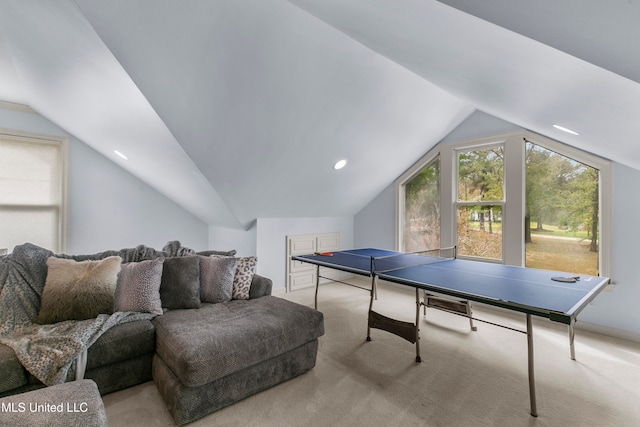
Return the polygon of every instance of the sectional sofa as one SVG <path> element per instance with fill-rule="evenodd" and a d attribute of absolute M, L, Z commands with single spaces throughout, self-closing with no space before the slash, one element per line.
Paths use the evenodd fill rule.
<path fill-rule="evenodd" d="M 272 281 L 255 273 L 256 258 L 252 257 L 235 257 L 235 251 L 196 253 L 171 241 L 162 251 L 142 246 L 90 255 L 56 255 L 42 248 L 27 244 L 15 248 L 12 254 L 0 257 L 0 373 L 0 398 L 84 377 L 95 381 L 101 395 L 153 380 L 178 425 L 186 424 L 247 397 L 306 372 L 315 366 L 319 338 L 324 332 L 323 315 L 318 311 L 271 295 Z M 54 362 L 44 351 L 34 354 L 34 344 L 50 348 L 50 354 L 68 354 L 67 359 Z M 23 346 L 25 334 L 30 334 L 31 345 Z M 85 289 L 100 289 L 88 296 Z M 65 305 L 72 305 L 66 312 L 58 307 Z"/>

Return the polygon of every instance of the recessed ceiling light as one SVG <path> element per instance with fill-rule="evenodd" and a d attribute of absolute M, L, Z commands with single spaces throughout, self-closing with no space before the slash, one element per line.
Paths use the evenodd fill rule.
<path fill-rule="evenodd" d="M 565 127 L 555 124 L 552 126 L 557 129 L 573 135 L 579 135 L 579 133 L 575 131 Z"/>
<path fill-rule="evenodd" d="M 342 159 L 335 163 L 333 167 L 335 170 L 339 170 L 343 168 L 347 163 L 347 160 Z"/>
<path fill-rule="evenodd" d="M 125 160 L 128 160 L 128 158 L 123 154 L 117 150 L 114 150 L 114 153 L 120 157 Z"/>

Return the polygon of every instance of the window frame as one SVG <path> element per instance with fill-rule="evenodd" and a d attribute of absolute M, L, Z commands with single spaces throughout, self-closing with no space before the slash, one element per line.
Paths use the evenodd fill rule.
<path fill-rule="evenodd" d="M 421 158 L 425 161 L 417 163 L 407 172 L 410 172 L 399 187 L 396 183 L 396 195 L 401 194 L 401 197 L 395 196 L 396 212 L 396 238 L 395 244 L 396 248 L 404 248 L 404 224 L 401 218 L 405 218 L 406 197 L 405 184 L 414 178 L 424 169 L 431 166 L 437 161 L 439 161 L 439 170 L 440 178 L 438 184 L 438 193 L 440 196 L 440 201 L 442 204 L 442 160 L 440 152 L 436 151 L 431 154 Z M 440 213 L 440 220 L 442 223 L 442 210 Z M 441 245 L 442 247 L 442 235 L 440 235 Z M 443 209 L 441 205 L 439 209 Z M 442 226 L 440 231 L 442 233 Z"/>
<path fill-rule="evenodd" d="M 457 228 L 457 215 L 459 208 L 463 207 L 482 206 L 500 206 L 504 226 L 507 196 L 506 189 L 508 180 L 506 172 L 506 140 L 491 138 L 483 138 L 470 145 L 464 144 L 453 147 L 453 158 L 454 164 L 452 169 L 453 192 L 451 200 L 453 206 L 452 208 L 454 217 L 452 219 L 451 226 L 454 227 L 451 246 L 457 245 L 458 241 Z M 491 149 L 496 147 L 503 147 L 503 195 L 502 200 L 480 201 L 461 201 L 459 195 L 459 161 L 460 153 Z M 458 258 L 488 262 L 499 263 L 504 262 L 505 250 L 505 239 L 502 237 L 501 246 L 501 258 L 499 259 L 476 257 L 478 256 L 465 256 L 458 254 Z"/>
<path fill-rule="evenodd" d="M 404 217 L 404 184 L 411 179 L 438 156 L 440 157 L 440 178 L 441 216 L 440 231 L 441 247 L 455 246 L 457 241 L 456 212 L 460 202 L 457 199 L 458 152 L 504 143 L 504 184 L 502 212 L 503 219 L 502 260 L 471 259 L 492 262 L 501 262 L 506 265 L 525 266 L 524 222 L 526 199 L 525 141 L 527 140 L 545 148 L 599 170 L 599 270 L 601 276 L 611 277 L 612 197 L 612 172 L 611 161 L 577 148 L 565 144 L 527 130 L 513 132 L 458 141 L 442 142 L 436 145 L 395 181 L 395 242 L 397 250 L 403 250 L 404 244 L 401 223 Z"/>
<path fill-rule="evenodd" d="M 58 236 L 58 248 L 50 248 L 53 252 L 61 253 L 66 251 L 68 236 L 68 205 L 69 181 L 68 177 L 69 173 L 68 169 L 69 161 L 69 138 L 65 137 L 16 130 L 12 129 L 0 128 L 0 138 L 6 138 L 21 141 L 32 144 L 52 144 L 60 146 L 59 168 L 61 172 L 60 181 L 60 200 L 58 222 L 56 232 Z M 32 209 L 36 210 L 41 209 L 43 205 L 34 205 Z M 10 251 L 14 248 L 6 248 Z"/>

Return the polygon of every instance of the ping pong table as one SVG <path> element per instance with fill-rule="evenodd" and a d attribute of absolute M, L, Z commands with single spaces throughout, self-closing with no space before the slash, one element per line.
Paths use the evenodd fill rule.
<path fill-rule="evenodd" d="M 578 315 L 598 294 L 609 282 L 609 278 L 594 276 L 577 276 L 573 274 L 460 259 L 455 257 L 455 247 L 450 256 L 441 256 L 444 250 L 428 251 L 421 253 L 408 253 L 370 248 L 292 256 L 293 260 L 317 265 L 315 297 L 315 306 L 318 307 L 318 292 L 321 276 L 321 266 L 371 278 L 371 287 L 365 289 L 370 292 L 368 319 L 367 341 L 371 340 L 371 328 L 380 329 L 402 337 L 416 346 L 416 362 L 421 362 L 419 336 L 420 307 L 427 306 L 427 294 L 443 295 L 465 302 L 472 301 L 524 313 L 526 318 L 526 331 L 508 328 L 526 334 L 528 350 L 528 369 L 531 415 L 537 416 L 535 388 L 533 331 L 532 316 L 537 316 L 568 325 L 571 356 L 575 361 L 574 336 L 574 326 Z M 373 311 L 373 305 L 378 279 L 415 288 L 416 304 L 416 322 L 412 323 L 389 318 Z M 420 300 L 420 290 L 425 295 L 424 300 Z M 505 326 L 476 319 L 497 326 Z M 465 315 L 472 317 L 469 310 Z"/>

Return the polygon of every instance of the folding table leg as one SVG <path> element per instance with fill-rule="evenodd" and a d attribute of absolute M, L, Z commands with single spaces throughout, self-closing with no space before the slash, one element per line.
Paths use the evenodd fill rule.
<path fill-rule="evenodd" d="M 372 275 L 371 289 L 370 294 L 370 301 L 368 315 L 369 319 L 368 322 L 367 331 L 367 335 L 366 339 L 367 341 L 371 341 L 371 334 L 370 332 L 371 328 L 370 321 L 373 304 L 374 298 L 376 298 L 377 291 L 376 293 L 377 276 L 376 275 Z"/>
<path fill-rule="evenodd" d="M 316 278 L 315 301 L 315 307 L 316 311 L 318 307 L 318 293 L 320 277 L 320 267 L 321 266 L 317 265 Z"/>
<path fill-rule="evenodd" d="M 415 324 L 416 354 L 416 362 L 421 363 L 420 346 L 419 326 L 420 322 L 420 308 L 421 304 L 420 300 L 419 289 L 417 288 L 415 289 L 416 295 L 416 320 Z"/>
<path fill-rule="evenodd" d="M 532 323 L 532 319 L 531 314 L 526 314 L 527 332 L 528 356 L 528 364 L 529 386 L 530 395 L 531 415 L 537 418 L 537 412 L 536 397 L 535 386 L 534 363 L 534 352 Z"/>
<path fill-rule="evenodd" d="M 575 322 L 575 318 L 572 318 L 568 328 L 569 330 L 570 351 L 571 357 L 572 360 L 576 360 L 574 342 L 575 330 L 574 332 Z"/>

